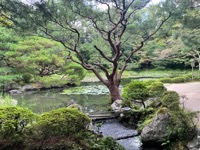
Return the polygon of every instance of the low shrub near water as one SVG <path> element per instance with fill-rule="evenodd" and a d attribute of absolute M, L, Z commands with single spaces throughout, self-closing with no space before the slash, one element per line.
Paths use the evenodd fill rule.
<path fill-rule="evenodd" d="M 149 96 L 148 89 L 145 82 L 139 81 L 134 81 L 132 82 L 125 87 L 123 91 L 122 97 L 127 100 L 136 102 L 136 101 L 140 103 L 145 107 L 145 103 L 144 102 L 148 97 Z"/>
<path fill-rule="evenodd" d="M 155 80 L 156 81 L 150 80 L 146 80 L 148 81 L 134 81 L 129 84 L 124 88 L 122 96 L 124 98 L 123 103 L 124 106 L 134 107 L 134 103 L 135 104 L 139 102 L 143 104 L 144 107 L 145 105 L 145 101 L 149 98 L 153 97 L 153 98 L 157 97 L 162 96 L 163 93 L 167 90 L 164 86 L 162 82 Z"/>
<path fill-rule="evenodd" d="M 32 136 L 42 137 L 40 138 L 45 139 L 51 136 L 68 136 L 72 135 L 76 136 L 81 133 L 81 132 L 86 130 L 86 128 L 89 124 L 90 123 L 90 119 L 84 114 L 76 109 L 72 108 L 61 108 L 59 109 L 50 111 L 45 113 L 40 116 L 37 122 L 33 127 L 31 130 L 34 130 L 38 132 L 34 135 Z"/>
<path fill-rule="evenodd" d="M 78 150 L 103 150 L 101 149 L 110 150 L 125 150 L 122 146 L 117 143 L 113 138 L 104 138 L 87 129 L 90 122 L 90 120 L 85 114 L 81 112 L 76 109 L 70 108 L 62 108 L 45 113 L 39 116 L 26 109 L 18 107 L 0 107 L 0 149 L 20 149 L 35 150 L 44 149 L 53 150 L 57 149 Z"/>
<path fill-rule="evenodd" d="M 9 106 L 5 107 L 0 107 L 0 143 L 4 140 L 6 140 L 12 143 L 13 141 L 14 143 L 18 141 L 18 142 L 23 140 L 23 135 L 24 131 L 27 126 L 31 126 L 38 118 L 38 116 L 30 111 L 30 110 L 19 107 L 16 107 Z"/>

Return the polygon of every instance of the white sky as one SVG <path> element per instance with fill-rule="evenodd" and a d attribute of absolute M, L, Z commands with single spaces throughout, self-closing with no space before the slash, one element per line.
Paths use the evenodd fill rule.
<path fill-rule="evenodd" d="M 28 3 L 33 3 L 37 1 L 40 1 L 38 0 L 22 0 L 23 2 Z M 161 0 L 152 0 L 152 3 L 155 4 L 159 3 Z"/>
<path fill-rule="evenodd" d="M 152 3 L 156 4 L 160 2 L 160 0 L 152 0 Z"/>

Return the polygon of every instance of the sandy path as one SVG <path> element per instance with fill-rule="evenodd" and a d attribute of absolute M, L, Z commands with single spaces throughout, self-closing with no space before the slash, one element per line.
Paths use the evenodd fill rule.
<path fill-rule="evenodd" d="M 182 97 L 186 97 L 185 99 L 181 98 L 181 103 L 183 103 L 185 108 L 188 110 L 193 111 L 200 111 L 200 82 L 189 82 L 191 83 L 187 83 L 171 84 L 165 84 L 165 86 L 168 90 L 172 90 L 177 92 Z M 198 124 L 200 127 L 200 113 L 198 116 Z"/>

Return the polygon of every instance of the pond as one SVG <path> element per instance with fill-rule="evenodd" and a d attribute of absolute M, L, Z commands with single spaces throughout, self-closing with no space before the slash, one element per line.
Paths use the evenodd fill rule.
<path fill-rule="evenodd" d="M 92 112 L 98 112 L 107 111 L 109 106 L 109 96 L 108 92 L 103 92 L 103 94 L 98 91 L 97 92 L 99 93 L 84 93 L 88 91 L 85 90 L 91 90 L 91 88 L 95 89 L 99 87 L 99 86 L 95 84 L 91 86 L 82 86 L 78 88 L 58 89 L 47 90 L 37 91 L 26 92 L 21 94 L 15 95 L 13 95 L 13 98 L 17 100 L 19 105 L 23 107 L 26 107 L 30 109 L 34 112 L 39 114 L 44 112 L 63 107 L 67 107 L 69 103 L 70 100 L 74 100 L 75 102 L 83 107 L 83 112 L 87 113 Z M 65 91 L 74 91 L 70 94 Z"/>
<path fill-rule="evenodd" d="M 107 88 L 105 86 L 98 82 L 89 82 L 85 83 L 82 83 L 81 86 L 77 87 L 73 87 L 65 89 L 60 88 L 60 89 L 41 90 L 35 91 L 26 92 L 21 94 L 15 95 L 13 95 L 13 98 L 17 100 L 20 106 L 29 108 L 31 110 L 36 113 L 41 113 L 55 109 L 68 106 L 68 102 L 73 99 L 75 102 L 83 107 L 83 112 L 87 113 L 92 112 L 98 112 L 107 111 L 110 105 L 109 97 L 109 93 Z M 122 86 L 123 86 L 135 79 L 127 78 L 129 79 L 123 79 L 122 82 Z"/>

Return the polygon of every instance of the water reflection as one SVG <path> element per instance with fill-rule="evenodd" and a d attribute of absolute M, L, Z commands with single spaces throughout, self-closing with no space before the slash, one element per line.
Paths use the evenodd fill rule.
<path fill-rule="evenodd" d="M 41 113 L 55 109 L 63 107 L 67 107 L 69 101 L 73 99 L 75 102 L 83 107 L 83 111 L 87 113 L 97 111 L 95 112 L 105 111 L 108 109 L 109 103 L 109 96 L 104 94 L 105 95 L 89 95 L 85 94 L 79 95 L 67 95 L 61 94 L 62 89 L 58 89 L 56 90 L 48 90 L 38 91 L 26 92 L 21 94 L 15 95 L 13 95 L 13 98 L 17 100 L 19 105 L 23 107 L 26 107 L 30 109 L 34 112 L 37 113 Z"/>

